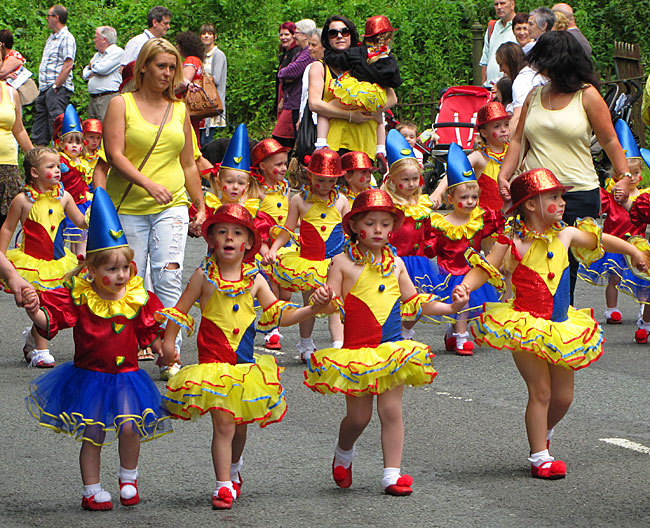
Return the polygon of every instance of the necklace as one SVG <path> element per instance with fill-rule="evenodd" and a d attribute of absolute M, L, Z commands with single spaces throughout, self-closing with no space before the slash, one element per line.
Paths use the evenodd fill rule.
<path fill-rule="evenodd" d="M 548 102 L 549 110 L 553 110 L 551 99 L 551 89 L 549 85 L 548 90 Z"/>

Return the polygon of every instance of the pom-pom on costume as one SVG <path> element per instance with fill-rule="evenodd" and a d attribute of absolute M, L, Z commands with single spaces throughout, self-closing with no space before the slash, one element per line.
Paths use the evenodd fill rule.
<path fill-rule="evenodd" d="M 136 276 L 126 284 L 124 296 L 118 300 L 105 300 L 97 294 L 90 281 L 75 276 L 66 287 L 41 294 L 41 307 L 47 318 L 47 328 L 38 330 L 45 337 L 51 340 L 62 328 L 72 328 L 75 345 L 74 359 L 37 378 L 30 383 L 26 401 L 29 412 L 44 426 L 69 435 L 80 441 L 87 441 L 100 446 L 113 442 L 125 428 L 133 428 L 144 442 L 171 432 L 171 424 L 159 392 L 146 372 L 139 370 L 137 356 L 138 348 L 150 345 L 157 337 L 160 324 L 154 317 L 154 313 L 162 308 L 160 301 L 143 287 L 142 279 Z M 89 252 L 124 246 L 126 242 L 120 223 L 109 197 L 103 189 L 98 189 L 90 218 Z"/>

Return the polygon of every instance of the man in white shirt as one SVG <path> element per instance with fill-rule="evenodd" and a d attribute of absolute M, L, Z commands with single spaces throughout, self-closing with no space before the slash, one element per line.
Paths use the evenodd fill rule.
<path fill-rule="evenodd" d="M 503 44 L 507 42 L 517 42 L 512 29 L 512 20 L 515 15 L 515 0 L 494 0 L 494 6 L 498 21 L 490 23 L 485 33 L 483 51 L 481 59 L 479 63 L 481 67 L 482 84 L 487 87 L 491 87 L 502 75 L 500 68 L 496 61 L 496 51 Z"/>
<path fill-rule="evenodd" d="M 124 50 L 116 45 L 117 37 L 116 30 L 109 26 L 101 26 L 96 29 L 94 40 L 95 47 L 97 51 L 88 65 L 84 68 L 82 76 L 84 80 L 88 81 L 88 89 L 90 97 L 88 108 L 88 117 L 103 120 L 110 100 L 118 93 L 122 78 L 120 70 L 120 65 Z"/>
<path fill-rule="evenodd" d="M 147 17 L 148 29 L 141 34 L 131 38 L 125 47 L 121 62 L 122 67 L 136 60 L 139 53 L 146 41 L 152 38 L 159 38 L 165 36 L 170 26 L 171 11 L 165 7 L 161 6 L 155 6 L 149 10 Z"/>

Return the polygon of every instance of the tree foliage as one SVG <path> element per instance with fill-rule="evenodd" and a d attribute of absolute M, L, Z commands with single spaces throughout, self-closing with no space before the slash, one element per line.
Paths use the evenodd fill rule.
<path fill-rule="evenodd" d="M 77 41 L 78 52 L 74 70 L 76 91 L 73 101 L 82 111 L 87 103 L 86 85 L 81 79 L 81 71 L 95 52 L 92 40 L 96 26 L 110 25 L 116 28 L 120 46 L 145 28 L 148 8 L 162 2 L 173 11 L 172 24 L 168 37 L 172 40 L 175 33 L 189 29 L 197 31 L 203 22 L 213 22 L 217 28 L 219 46 L 228 58 L 227 106 L 229 120 L 234 123 L 247 122 L 252 133 L 259 137 L 268 135 L 273 124 L 274 74 L 277 63 L 277 28 L 282 21 L 312 18 L 320 26 L 329 15 L 340 13 L 352 19 L 362 34 L 365 18 L 384 13 L 399 30 L 395 35 L 394 52 L 400 63 L 404 84 L 397 94 L 435 92 L 446 86 L 471 83 L 472 70 L 471 53 L 472 45 L 470 27 L 475 20 L 485 25 L 495 15 L 491 0 L 394 0 L 380 12 L 377 3 L 366 0 L 287 0 L 280 2 L 253 0 L 182 0 L 135 2 L 128 0 L 77 0 L 69 5 L 69 27 Z M 649 0 L 572 0 L 578 25 L 593 45 L 596 63 L 601 69 L 612 65 L 613 40 L 641 43 L 643 59 L 650 55 L 650 29 L 645 22 L 650 6 Z M 45 41 L 49 33 L 45 16 L 51 4 L 36 0 L 0 3 L 0 15 L 5 27 L 13 30 L 16 38 L 15 48 L 28 58 L 28 66 L 36 75 Z M 537 2 L 517 0 L 517 11 L 526 11 L 538 6 Z"/>

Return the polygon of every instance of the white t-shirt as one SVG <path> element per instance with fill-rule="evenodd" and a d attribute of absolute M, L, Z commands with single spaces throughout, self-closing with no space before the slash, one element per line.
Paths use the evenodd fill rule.
<path fill-rule="evenodd" d="M 543 85 L 548 83 L 548 79 L 544 77 L 528 66 L 525 66 L 516 77 L 512 84 L 512 109 L 522 107 L 529 93 L 534 87 Z"/>

